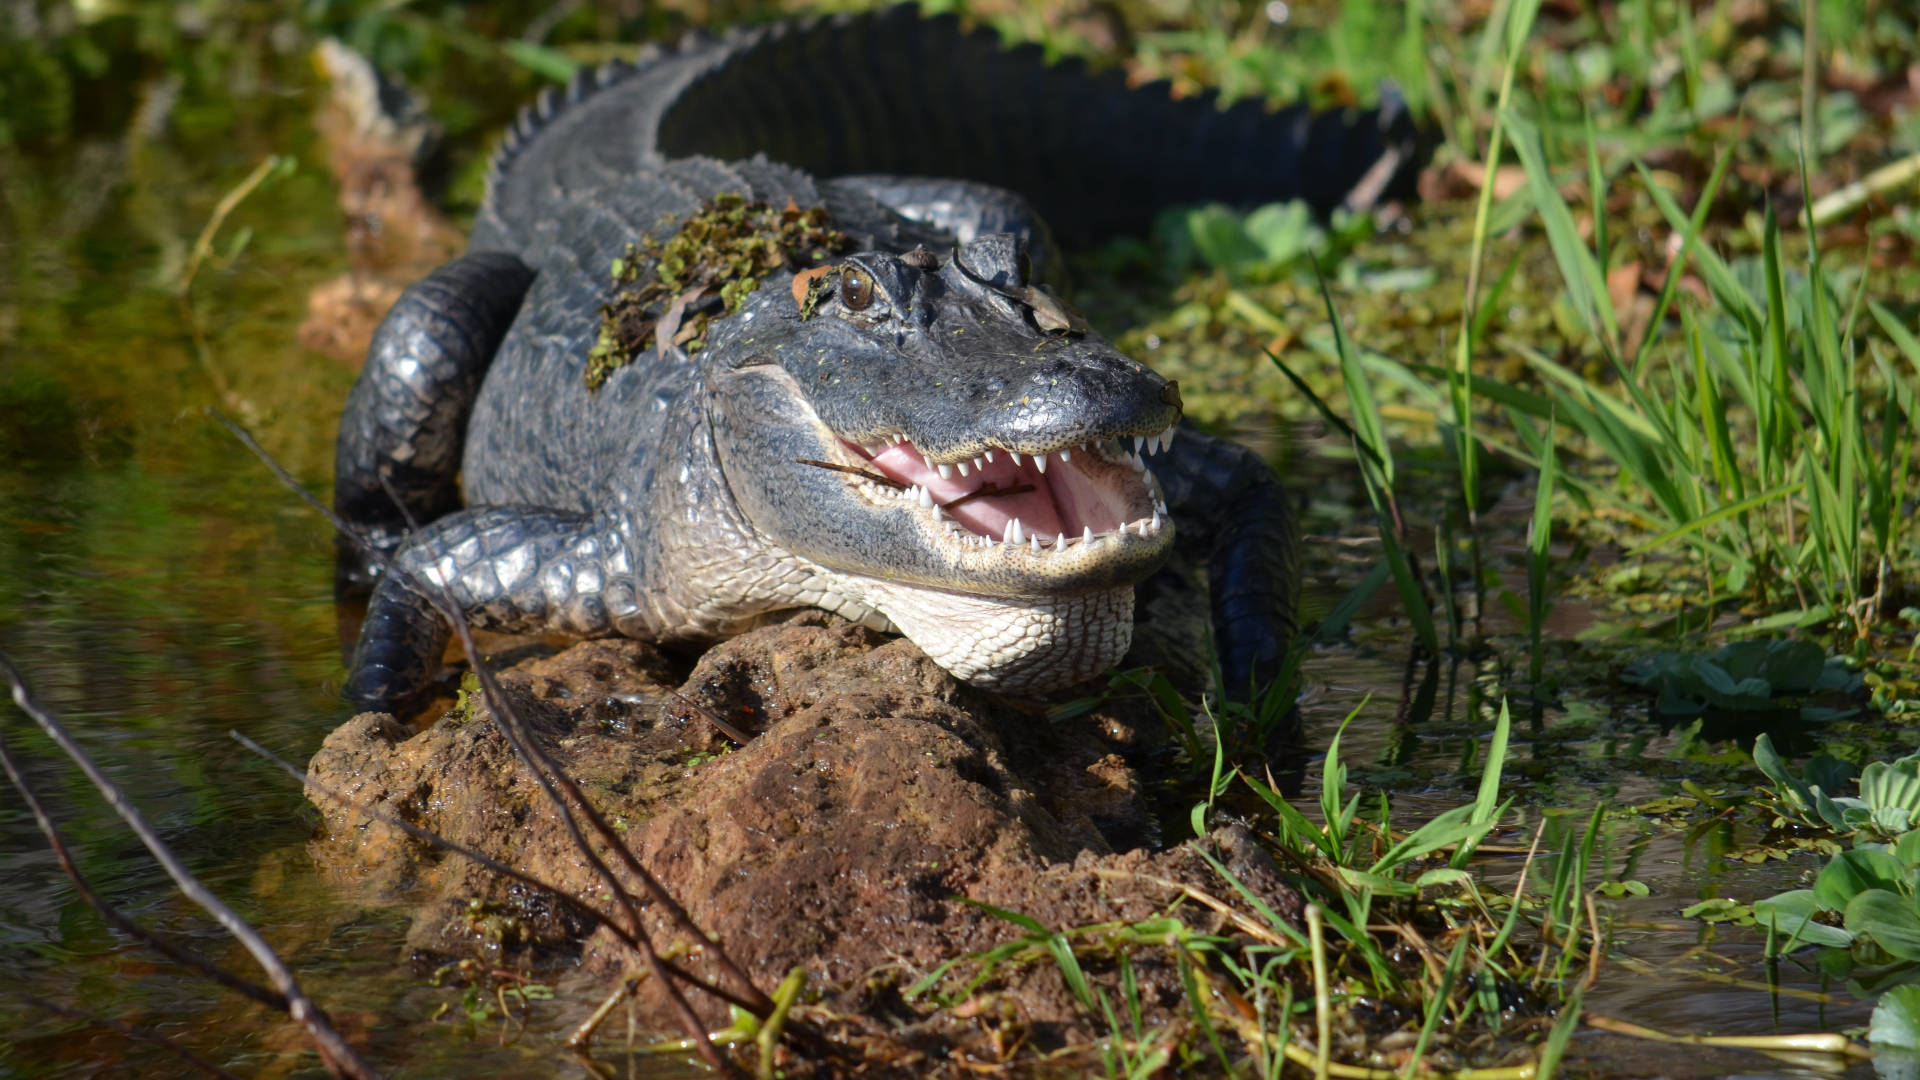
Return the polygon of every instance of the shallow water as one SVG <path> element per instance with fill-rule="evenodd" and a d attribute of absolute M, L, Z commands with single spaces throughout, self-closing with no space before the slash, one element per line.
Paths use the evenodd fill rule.
<path fill-rule="evenodd" d="M 292 783 L 227 737 L 233 728 L 301 762 L 348 712 L 334 694 L 342 673 L 328 532 L 202 411 L 214 405 L 233 413 L 309 486 L 326 490 L 334 424 L 353 371 L 295 343 L 308 289 L 343 269 L 342 224 L 305 120 L 312 100 L 296 63 L 224 126 L 169 126 L 151 138 L 83 131 L 73 147 L 1 171 L 8 217 L 0 295 L 0 643 L 194 872 L 266 932 L 346 1030 L 394 1075 L 548 1075 L 578 1072 L 552 1051 L 558 1031 L 592 1004 L 584 988 L 542 1008 L 511 1050 L 499 1025 L 430 1017 L 459 996 L 401 962 L 402 925 L 392 915 L 355 913 L 316 880 L 304 850 L 312 813 Z M 1755 898 L 1791 886 L 1810 861 L 1747 867 L 1721 854 L 1756 839 L 1724 825 L 1675 834 L 1626 817 L 1607 826 L 1605 873 L 1647 883 L 1649 897 L 1612 903 L 1616 954 L 1588 999 L 1590 1009 L 1649 1026 L 1730 1034 L 1827 1029 L 1864 1024 L 1868 1010 L 1816 972 L 1789 963 L 1770 974 L 1752 932 L 1710 932 L 1676 912 L 1705 896 Z M 0 796 L 0 962 L 10 974 L 8 990 L 148 1026 L 248 1076 L 322 1075 L 288 1024 L 168 970 L 99 925 L 55 864 L 19 799 Z M 1318 653 L 1310 663 L 1309 745 L 1322 746 L 1362 698 L 1373 695 L 1342 743 L 1358 780 L 1390 788 L 1403 823 L 1468 797 L 1492 720 L 1480 692 L 1492 677 L 1467 665 L 1441 676 L 1431 718 L 1396 724 L 1407 632 L 1364 616 L 1357 643 Z M 1620 807 L 1675 792 L 1686 765 L 1673 766 L 1679 737 L 1614 706 L 1574 701 L 1517 730 L 1508 777 L 1522 792 L 1505 840 L 1524 845 L 1542 815 L 1583 815 L 1600 798 Z M 129 914 L 246 967 L 203 916 L 173 895 L 157 869 L 59 756 L 8 712 L 0 731 L 66 833 L 83 871 Z M 186 1068 L 165 1053 L 0 995 L 0 1077 L 183 1074 Z M 1583 1034 L 1574 1045 L 1581 1066 L 1607 1075 L 1830 1075 L 1834 1063 L 1663 1047 Z M 245 227 L 253 240 L 230 264 L 216 257 L 194 288 L 208 348 L 198 351 L 174 290 L 193 240 L 216 200 L 268 153 L 294 153 L 302 168 L 246 201 L 215 250 Z M 1495 885 L 1510 884 L 1520 859 L 1501 855 L 1487 864 Z"/>

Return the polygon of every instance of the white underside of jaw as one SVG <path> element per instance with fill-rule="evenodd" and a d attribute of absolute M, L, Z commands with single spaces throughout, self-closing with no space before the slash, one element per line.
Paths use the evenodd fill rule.
<path fill-rule="evenodd" d="M 833 594 L 869 606 L 869 615 L 856 621 L 901 632 L 947 672 L 972 685 L 1002 693 L 1039 693 L 1074 685 L 1111 669 L 1121 661 L 1130 645 L 1133 626 L 1133 587 L 1127 586 L 1073 595 L 1014 599 L 968 594 L 836 574 Z"/>

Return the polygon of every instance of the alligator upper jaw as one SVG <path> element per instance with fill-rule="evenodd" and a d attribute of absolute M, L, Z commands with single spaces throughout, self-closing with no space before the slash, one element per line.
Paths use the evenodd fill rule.
<path fill-rule="evenodd" d="M 1089 441 L 1032 455 L 992 446 L 971 459 L 950 464 L 934 462 L 903 434 L 866 447 L 841 439 L 839 448 L 865 476 L 859 482 L 869 495 L 918 508 L 946 533 L 944 539 L 968 551 L 997 548 L 1030 556 L 1077 554 L 1082 559 L 1098 561 L 1103 554 L 1137 556 L 1171 543 L 1171 529 L 1164 500 L 1143 458 L 1171 443 L 1173 427 L 1154 434 Z"/>

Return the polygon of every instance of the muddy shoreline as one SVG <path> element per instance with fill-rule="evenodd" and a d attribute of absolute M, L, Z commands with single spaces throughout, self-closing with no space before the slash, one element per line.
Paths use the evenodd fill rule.
<path fill-rule="evenodd" d="M 1036 706 L 990 698 L 951 679 L 910 643 L 808 612 L 715 646 L 679 681 L 672 662 L 646 643 L 593 640 L 514 664 L 501 674 L 516 707 L 644 863 L 765 990 L 797 966 L 807 970 L 815 1006 L 868 1023 L 933 1055 L 1006 1048 L 1009 1030 L 1042 1049 L 1092 1041 L 1087 1017 L 1051 962 L 1006 965 L 983 989 L 988 1007 L 939 1011 L 903 993 L 939 965 L 1026 933 L 975 904 L 1010 909 L 1053 929 L 1139 921 L 1163 914 L 1184 883 L 1221 896 L 1233 891 L 1190 846 L 1164 841 L 1142 795 L 1159 748 L 1156 722 L 1143 701 L 1110 705 L 1055 723 Z M 422 965 L 470 956 L 496 968 L 611 986 L 640 962 L 614 935 L 553 900 L 324 796 L 323 787 L 477 849 L 578 896 L 606 895 L 479 701 L 457 705 L 417 732 L 383 714 L 362 714 L 335 731 L 312 760 L 308 793 L 324 816 L 312 849 L 323 874 L 362 903 L 412 911 L 408 946 Z M 1207 848 L 1278 912 L 1297 916 L 1301 901 L 1245 830 L 1228 826 L 1208 838 Z M 1173 966 L 1142 958 L 1134 965 L 1150 1020 L 1179 1023 L 1186 1009 Z M 656 944 L 706 979 L 721 977 L 710 956 L 651 909 L 646 915 Z M 642 985 L 643 1019 L 656 1030 L 672 1030 L 664 994 Z M 1196 931 L 1228 932 L 1224 916 L 1192 904 L 1181 914 Z M 700 712 L 707 709 L 754 736 L 736 748 Z M 705 1020 L 724 1024 L 724 1007 L 695 998 Z"/>

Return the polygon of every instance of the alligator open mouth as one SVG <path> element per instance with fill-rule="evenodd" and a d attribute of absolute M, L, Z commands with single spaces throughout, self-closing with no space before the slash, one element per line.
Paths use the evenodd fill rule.
<path fill-rule="evenodd" d="M 1167 507 L 1143 458 L 1171 444 L 1173 426 L 1153 435 L 1094 440 L 1037 454 L 990 446 L 978 456 L 954 462 L 935 462 L 902 433 L 869 447 L 842 440 L 842 446 L 859 464 L 845 471 L 857 474 L 870 495 L 918 506 L 946 526 L 949 537 L 970 548 L 1023 548 L 1035 555 L 1164 539 L 1168 524 Z"/>

